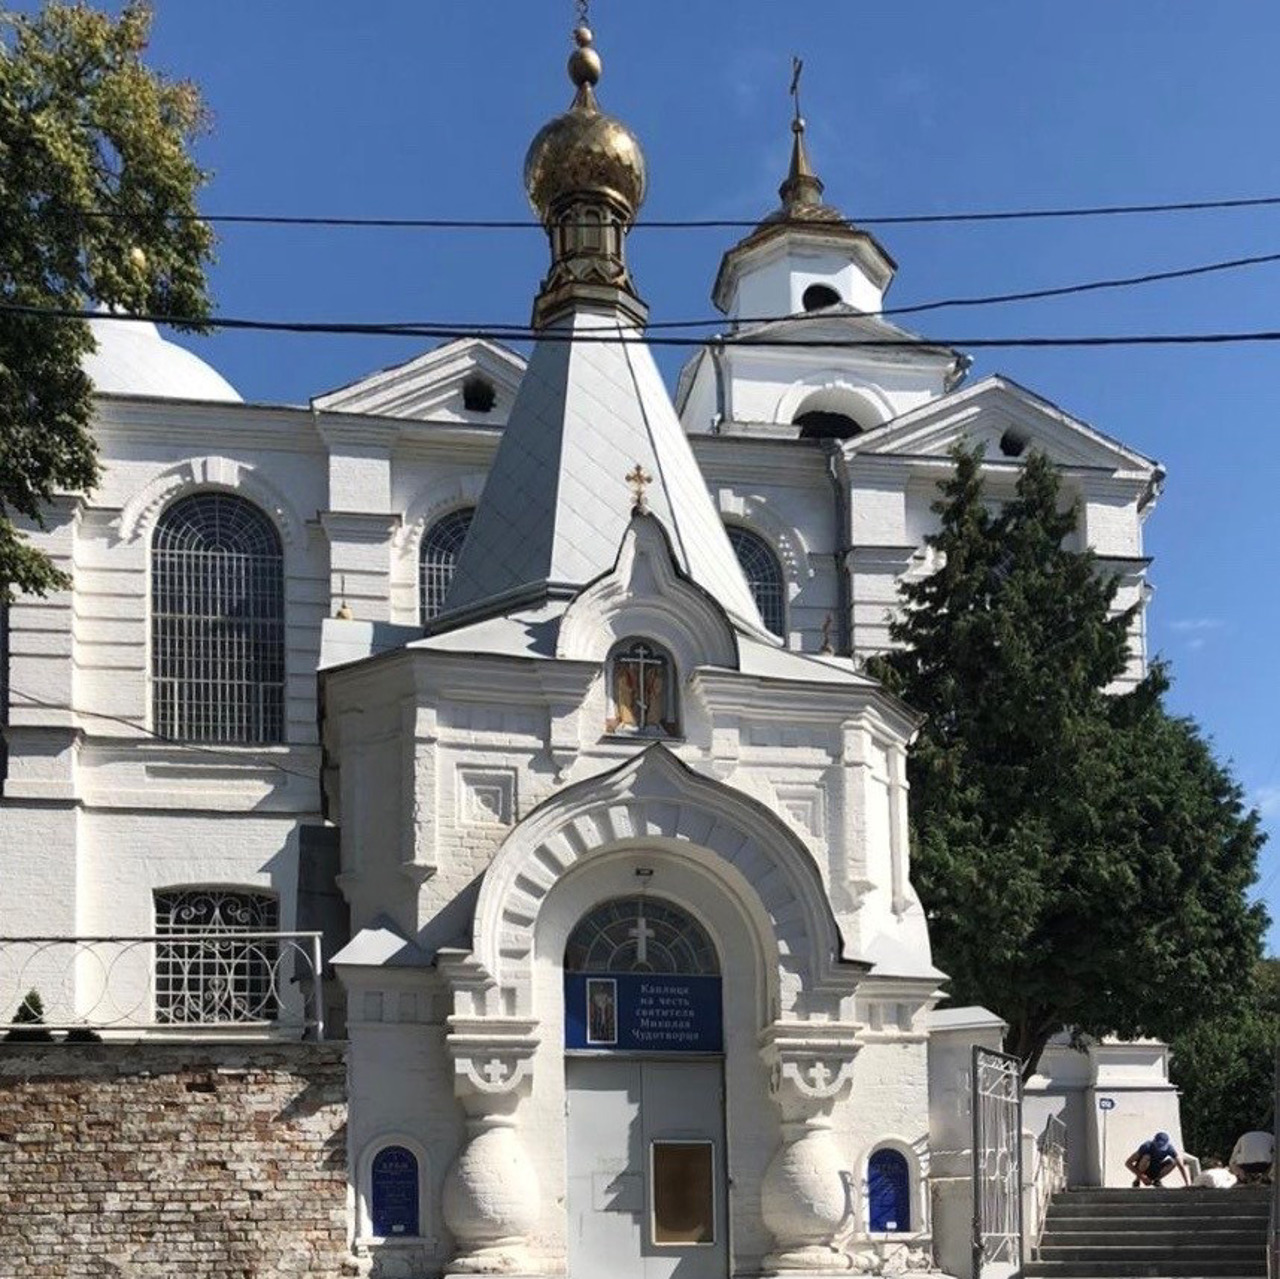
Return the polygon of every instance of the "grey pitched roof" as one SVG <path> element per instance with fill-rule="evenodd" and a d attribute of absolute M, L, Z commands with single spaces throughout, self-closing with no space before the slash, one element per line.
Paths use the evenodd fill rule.
<path fill-rule="evenodd" d="M 441 621 L 447 626 L 451 615 L 500 610 L 504 605 L 541 596 L 574 593 L 612 568 L 632 511 L 632 494 L 625 477 L 638 462 L 652 479 L 646 494 L 649 507 L 668 532 L 678 567 L 719 602 L 738 628 L 776 644 L 763 624 L 654 361 L 639 332 L 614 313 L 579 308 L 548 328 L 534 349 L 456 569 Z"/>

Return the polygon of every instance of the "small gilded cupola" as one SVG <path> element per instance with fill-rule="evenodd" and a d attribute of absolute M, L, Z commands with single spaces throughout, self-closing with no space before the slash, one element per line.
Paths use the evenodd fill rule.
<path fill-rule="evenodd" d="M 648 311 L 635 289 L 625 259 L 625 238 L 643 201 L 646 187 L 646 163 L 637 136 L 621 121 L 601 111 L 594 93 L 603 69 L 590 28 L 581 24 L 574 32 L 575 47 L 567 67 L 577 91 L 569 110 L 548 122 L 533 139 L 526 156 L 524 179 L 530 202 L 546 228 L 550 242 L 551 266 L 534 303 L 533 325 L 541 329 L 575 301 L 617 307 L 628 319 L 643 325 Z"/>
<path fill-rule="evenodd" d="M 799 84 L 802 64 L 796 59 L 791 91 L 794 102 L 791 160 L 787 176 L 779 188 L 780 205 L 749 234 L 724 255 L 712 293 L 716 307 L 736 323 L 819 311 L 842 304 L 864 313 L 879 312 L 897 265 L 876 238 L 853 223 L 836 208 L 823 202 L 824 185 L 812 166 L 806 142 L 806 122 L 800 111 Z"/>

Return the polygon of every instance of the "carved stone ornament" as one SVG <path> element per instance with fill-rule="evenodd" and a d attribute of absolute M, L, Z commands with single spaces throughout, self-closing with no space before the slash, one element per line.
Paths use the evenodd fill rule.
<path fill-rule="evenodd" d="M 506 1018 L 473 1018 L 453 1016 L 449 1020 L 450 1032 L 446 1041 L 455 1066 L 455 1089 L 466 1114 L 466 1141 L 445 1178 L 442 1205 L 444 1220 L 458 1243 L 458 1253 L 448 1268 L 450 1273 L 488 1275 L 521 1273 L 528 1268 L 527 1236 L 537 1223 L 540 1207 L 537 1177 L 519 1134 L 519 1104 L 531 1089 L 533 1056 L 537 1047 L 536 1020 Z"/>
<path fill-rule="evenodd" d="M 830 1128 L 830 1111 L 851 1081 L 859 1026 L 834 1023 L 774 1023 L 762 1036 L 762 1055 L 770 1071 L 772 1094 L 781 1111 L 782 1141 L 766 1172 L 762 1188 L 762 1218 L 775 1238 L 775 1249 L 766 1260 L 766 1273 L 777 1275 L 828 1273 L 855 1269 L 855 1259 L 836 1242 L 846 1231 L 853 1212 L 853 1191 Z"/>

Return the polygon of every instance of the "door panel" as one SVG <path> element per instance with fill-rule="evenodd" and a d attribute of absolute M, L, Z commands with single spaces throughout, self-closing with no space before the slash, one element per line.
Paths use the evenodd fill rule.
<path fill-rule="evenodd" d="M 569 1272 L 572 1279 L 723 1279 L 727 1274 L 727 1188 L 725 1170 L 722 1067 L 719 1061 L 685 1062 L 619 1058 L 571 1058 L 566 1061 L 567 1109 Z"/>
<path fill-rule="evenodd" d="M 612 1275 L 620 1279 L 643 1279 L 644 1271 L 640 1263 L 641 1233 L 645 1202 L 641 1157 L 643 1146 L 640 1126 L 641 1070 L 639 1061 L 588 1059 L 571 1059 L 566 1062 L 567 1106 L 567 1190 L 569 1270 L 571 1276 Z"/>

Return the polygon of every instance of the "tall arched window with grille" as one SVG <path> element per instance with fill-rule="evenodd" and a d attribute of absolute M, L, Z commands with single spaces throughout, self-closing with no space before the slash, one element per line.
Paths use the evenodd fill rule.
<path fill-rule="evenodd" d="M 781 565 L 776 555 L 764 538 L 743 526 L 731 525 L 726 528 L 730 542 L 746 577 L 751 592 L 766 627 L 780 637 L 785 637 L 786 628 L 785 581 Z"/>
<path fill-rule="evenodd" d="M 231 493 L 204 492 L 177 501 L 160 516 L 151 545 L 151 657 L 153 724 L 157 734 L 181 740 L 238 743 L 275 743 L 284 741 L 285 624 L 283 555 L 279 534 L 270 519 L 251 502 Z"/>
<path fill-rule="evenodd" d="M 467 507 L 455 510 L 444 516 L 429 528 L 422 539 L 419 565 L 421 622 L 425 624 L 440 613 L 454 573 L 456 562 L 474 515 L 474 508 Z"/>

